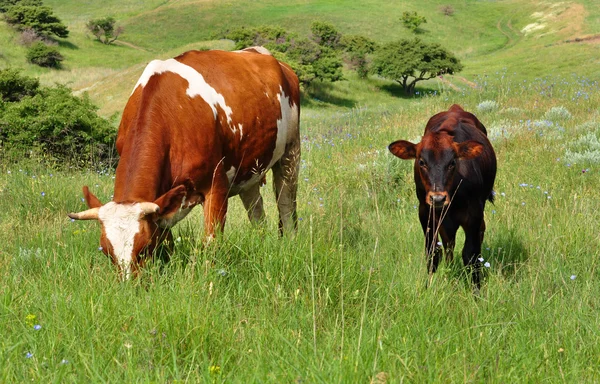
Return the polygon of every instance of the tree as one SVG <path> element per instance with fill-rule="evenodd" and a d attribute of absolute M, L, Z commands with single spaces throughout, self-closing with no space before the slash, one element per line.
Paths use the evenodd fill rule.
<path fill-rule="evenodd" d="M 415 86 L 418 81 L 431 79 L 446 74 L 452 74 L 461 71 L 463 66 L 460 62 L 453 54 L 442 48 L 440 44 L 423 42 L 419 39 L 406 39 L 390 43 L 382 47 L 375 55 L 372 71 L 377 74 L 383 77 L 400 83 L 407 95 L 413 95 Z"/>
<path fill-rule="evenodd" d="M 21 30 L 28 28 L 35 30 L 39 34 L 47 37 L 53 34 L 62 38 L 66 38 L 69 32 L 66 26 L 61 22 L 59 18 L 54 15 L 50 7 L 42 6 L 16 5 L 9 8 L 5 15 L 6 22 Z"/>
<path fill-rule="evenodd" d="M 42 0 L 0 0 L 0 13 L 2 13 L 7 12 L 9 8 L 18 4 L 18 5 L 37 6 L 42 6 Z"/>
<path fill-rule="evenodd" d="M 89 20 L 86 24 L 86 28 L 96 37 L 96 39 L 104 44 L 108 45 L 115 41 L 123 31 L 123 27 L 119 26 L 115 26 L 116 20 L 112 17 L 106 17 L 102 18 Z"/>
<path fill-rule="evenodd" d="M 420 25 L 427 22 L 425 17 L 417 14 L 417 12 L 411 12 L 405 11 L 400 19 L 404 27 L 408 29 L 414 33 L 419 29 Z"/>

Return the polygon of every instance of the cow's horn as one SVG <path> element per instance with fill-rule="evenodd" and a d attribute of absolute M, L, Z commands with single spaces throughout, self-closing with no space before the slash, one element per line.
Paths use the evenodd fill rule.
<path fill-rule="evenodd" d="M 78 220 L 98 220 L 98 215 L 99 209 L 97 206 L 96 208 L 92 208 L 85 211 L 80 212 L 76 213 L 69 213 L 68 216 L 73 219 Z"/>
<path fill-rule="evenodd" d="M 143 203 L 139 203 L 142 210 L 142 211 L 145 215 L 159 212 L 160 208 L 157 204 L 150 202 L 141 202 Z"/>

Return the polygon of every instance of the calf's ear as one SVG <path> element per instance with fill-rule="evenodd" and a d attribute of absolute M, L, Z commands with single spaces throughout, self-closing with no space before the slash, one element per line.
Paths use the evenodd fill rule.
<path fill-rule="evenodd" d="M 482 144 L 473 140 L 469 140 L 461 143 L 454 143 L 454 146 L 457 153 L 459 159 L 472 159 L 478 157 L 482 153 L 484 148 Z"/>
<path fill-rule="evenodd" d="M 388 148 L 392 154 L 402 159 L 412 159 L 416 158 L 416 145 L 410 142 L 404 140 L 400 140 L 389 144 Z"/>

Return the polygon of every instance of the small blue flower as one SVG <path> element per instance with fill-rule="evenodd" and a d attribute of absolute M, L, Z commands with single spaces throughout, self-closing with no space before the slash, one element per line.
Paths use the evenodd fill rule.
<path fill-rule="evenodd" d="M 27 352 L 25 356 L 25 357 L 29 359 L 33 357 L 33 354 L 29 352 Z"/>
<path fill-rule="evenodd" d="M 39 330 L 43 327 L 41 325 L 37 324 L 33 326 L 34 330 Z"/>
<path fill-rule="evenodd" d="M 478 259 L 481 263 L 482 261 L 483 263 L 484 259 L 483 257 L 479 257 Z"/>
<path fill-rule="evenodd" d="M 485 262 L 487 263 L 484 263 L 484 265 L 486 268 L 490 268 L 490 266 L 491 266 L 489 262 Z"/>
<path fill-rule="evenodd" d="M 217 274 L 223 277 L 227 276 L 228 272 L 227 271 L 223 269 L 219 269 L 218 271 L 217 269 Z"/>
<path fill-rule="evenodd" d="M 64 359 L 62 359 L 61 362 L 61 364 L 65 365 L 63 364 L 67 364 L 70 362 L 68 360 Z"/>
<path fill-rule="evenodd" d="M 70 220 L 71 222 L 75 222 L 75 219 L 71 218 Z"/>
<path fill-rule="evenodd" d="M 103 249 L 102 245 L 101 247 L 100 245 L 98 248 L 99 251 L 102 251 Z"/>
<path fill-rule="evenodd" d="M 571 280 L 575 280 L 576 279 L 576 275 L 571 275 L 570 278 Z"/>
<path fill-rule="evenodd" d="M 44 197 L 45 197 L 46 193 L 45 192 L 41 192 L 41 196 Z"/>

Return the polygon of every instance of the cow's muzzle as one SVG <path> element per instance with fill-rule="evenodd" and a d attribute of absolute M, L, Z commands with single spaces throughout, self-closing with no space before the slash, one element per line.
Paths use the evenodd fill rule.
<path fill-rule="evenodd" d="M 429 192 L 427 196 L 427 203 L 431 206 L 435 208 L 440 208 L 446 206 L 450 203 L 450 200 L 447 192 Z"/>

